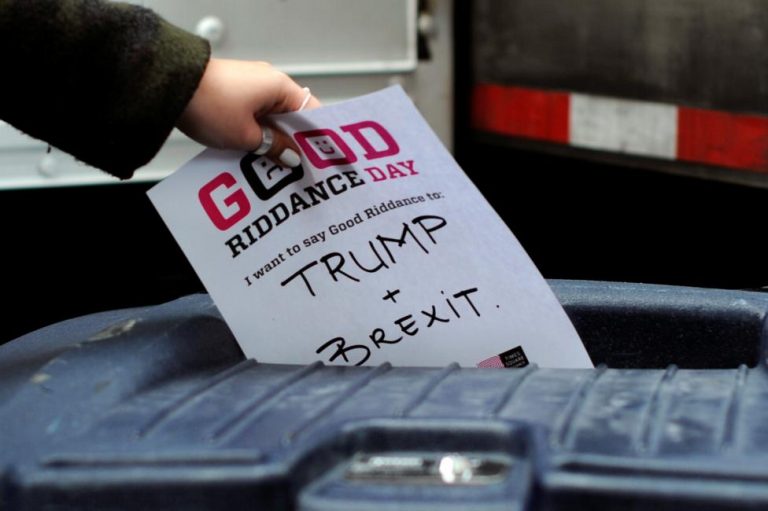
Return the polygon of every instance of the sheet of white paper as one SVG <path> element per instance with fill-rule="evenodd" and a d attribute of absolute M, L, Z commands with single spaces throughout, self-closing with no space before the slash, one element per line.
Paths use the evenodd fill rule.
<path fill-rule="evenodd" d="M 247 356 L 266 362 L 284 363 L 379 364 L 386 361 L 403 366 L 442 366 L 456 361 L 464 366 L 523 366 L 525 359 L 544 367 L 593 367 L 582 343 L 557 300 L 516 239 L 447 152 L 399 86 L 318 110 L 275 116 L 275 122 L 298 142 L 304 153 L 301 168 L 285 169 L 260 156 L 208 149 L 149 191 L 150 198 L 203 281 Z"/>

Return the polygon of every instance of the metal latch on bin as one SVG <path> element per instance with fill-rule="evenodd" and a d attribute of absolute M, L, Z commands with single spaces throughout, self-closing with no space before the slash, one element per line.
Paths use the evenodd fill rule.
<path fill-rule="evenodd" d="M 504 479 L 512 464 L 512 459 L 505 456 L 477 453 L 466 454 L 454 453 L 385 453 L 381 454 L 358 454 L 352 460 L 345 474 L 348 480 L 388 484 L 433 484 L 456 485 L 484 485 L 498 483 Z"/>

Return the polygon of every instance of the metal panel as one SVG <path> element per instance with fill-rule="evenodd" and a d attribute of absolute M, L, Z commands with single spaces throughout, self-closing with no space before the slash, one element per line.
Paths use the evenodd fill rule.
<path fill-rule="evenodd" d="M 558 89 L 735 111 L 768 113 L 768 4 L 763 0 L 602 0 L 578 1 L 543 0 L 477 0 L 474 4 L 474 34 L 476 77 L 477 81 Z"/>
<path fill-rule="evenodd" d="M 281 0 L 244 1 L 240 0 L 222 0 L 215 2 L 208 0 L 145 0 L 144 4 L 186 29 L 205 36 L 207 31 L 217 34 L 212 41 L 216 54 L 220 57 L 254 60 L 267 60 L 292 75 L 319 75 L 350 73 L 393 72 L 408 72 L 416 68 L 416 0 L 295 0 L 288 2 Z"/>

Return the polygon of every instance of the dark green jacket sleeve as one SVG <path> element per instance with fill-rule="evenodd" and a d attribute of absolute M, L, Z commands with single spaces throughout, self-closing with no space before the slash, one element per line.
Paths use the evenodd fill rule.
<path fill-rule="evenodd" d="M 0 0 L 0 48 L 3 58 L 0 64 L 0 118 L 32 136 L 43 140 L 83 161 L 122 178 L 129 178 L 135 169 L 149 162 L 162 145 L 197 87 L 208 60 L 210 51 L 207 42 L 166 22 L 149 10 L 137 6 L 93 0 Z"/>

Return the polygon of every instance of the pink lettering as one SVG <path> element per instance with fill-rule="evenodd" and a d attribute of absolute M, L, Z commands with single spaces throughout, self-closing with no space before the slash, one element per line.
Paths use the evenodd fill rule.
<path fill-rule="evenodd" d="M 397 162 L 398 165 L 405 168 L 410 171 L 410 175 L 418 175 L 418 172 L 415 170 L 414 165 L 414 161 L 412 160 L 405 160 L 407 161 Z"/>
<path fill-rule="evenodd" d="M 399 177 L 407 177 L 407 174 L 398 169 L 395 165 L 391 164 L 387 164 L 387 170 L 389 174 L 389 178 L 391 179 L 395 179 Z"/>
<path fill-rule="evenodd" d="M 364 157 L 369 160 L 395 155 L 399 153 L 400 149 L 398 144 L 387 130 L 380 124 L 374 121 L 363 121 L 341 127 L 342 131 L 350 133 L 365 151 Z M 374 146 L 370 137 L 374 132 L 377 139 L 373 141 L 378 143 L 379 147 Z M 381 148 L 382 142 L 384 146 Z"/>
<path fill-rule="evenodd" d="M 318 129 L 296 133 L 295 138 L 297 143 L 312 165 L 318 169 L 323 169 L 331 166 L 355 163 L 357 159 L 356 155 L 338 134 L 332 130 L 328 129 Z"/>
<path fill-rule="evenodd" d="M 387 179 L 387 177 L 382 170 L 378 167 L 372 166 L 374 167 L 368 167 L 364 169 L 370 176 L 374 182 L 382 181 Z"/>

